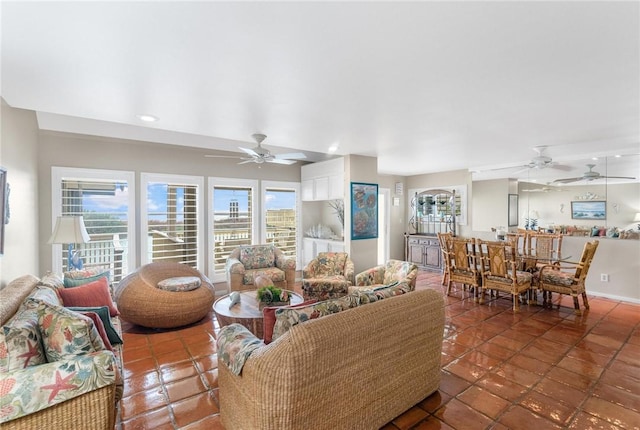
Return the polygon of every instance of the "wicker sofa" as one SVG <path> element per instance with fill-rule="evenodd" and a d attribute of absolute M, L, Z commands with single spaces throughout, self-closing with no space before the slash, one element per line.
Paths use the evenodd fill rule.
<path fill-rule="evenodd" d="M 122 394 L 121 361 L 121 345 L 113 345 L 113 351 L 99 350 L 56 361 L 36 364 L 24 362 L 26 367 L 0 371 L 0 426 L 15 429 L 114 429 L 117 403 Z M 9 363 L 12 348 L 6 327 L 15 327 L 17 321 L 34 321 L 30 312 L 34 312 L 34 302 L 61 308 L 62 303 L 54 289 L 40 285 L 41 281 L 35 276 L 25 275 L 10 282 L 0 293 L 0 321 L 3 331 L 0 343 L 0 362 L 3 366 Z M 54 330 L 60 328 L 65 330 L 64 336 L 76 338 L 67 324 L 51 322 L 49 328 Z M 118 333 L 121 333 L 118 317 L 113 317 L 112 322 Z M 41 325 L 36 331 L 43 330 Z"/>
<path fill-rule="evenodd" d="M 362 305 L 295 325 L 276 340 L 268 345 L 260 345 L 247 358 L 239 375 L 234 374 L 218 353 L 218 368 L 221 418 L 226 430 L 241 429 L 368 429 L 379 428 L 438 389 L 440 381 L 440 365 L 444 320 L 444 301 L 441 293 L 433 290 L 420 290 Z"/>

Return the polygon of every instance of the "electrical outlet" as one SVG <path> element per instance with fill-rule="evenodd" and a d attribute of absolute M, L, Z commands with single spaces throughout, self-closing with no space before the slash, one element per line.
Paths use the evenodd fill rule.
<path fill-rule="evenodd" d="M 601 282 L 609 282 L 609 275 L 607 274 L 601 274 Z"/>

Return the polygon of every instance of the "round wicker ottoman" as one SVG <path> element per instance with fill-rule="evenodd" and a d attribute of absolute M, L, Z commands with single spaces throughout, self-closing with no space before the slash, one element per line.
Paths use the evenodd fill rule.
<path fill-rule="evenodd" d="M 168 262 L 156 262 L 143 266 L 120 281 L 114 293 L 115 299 L 122 318 L 127 321 L 141 326 L 153 328 L 173 328 L 197 322 L 211 311 L 215 296 L 215 290 L 208 278 L 195 269 L 183 264 Z M 199 277 L 201 282 L 199 287 L 188 291 L 169 291 L 158 288 L 157 284 L 161 281 L 178 277 Z"/>

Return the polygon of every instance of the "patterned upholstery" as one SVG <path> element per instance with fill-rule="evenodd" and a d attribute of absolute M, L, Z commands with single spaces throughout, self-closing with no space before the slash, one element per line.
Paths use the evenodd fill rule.
<path fill-rule="evenodd" d="M 356 275 L 355 280 L 355 285 L 349 288 L 350 292 L 357 289 L 370 288 L 373 286 L 388 285 L 397 282 L 406 282 L 410 287 L 412 292 L 415 288 L 415 284 L 418 271 L 418 267 L 413 263 L 405 261 L 390 259 L 383 265 L 379 265 L 364 271 Z"/>
<path fill-rule="evenodd" d="M 265 276 L 271 279 L 274 285 L 279 288 L 293 290 L 295 279 L 295 268 L 296 270 L 295 258 L 288 258 L 281 250 L 270 244 L 264 245 L 244 245 L 233 250 L 227 259 L 226 266 L 227 279 L 229 291 L 239 291 L 256 289 L 254 281 L 258 276 Z"/>
<path fill-rule="evenodd" d="M 589 305 L 585 285 L 587 274 L 599 243 L 597 240 L 585 244 L 580 261 L 576 263 L 564 262 L 560 265 L 546 265 L 541 268 L 539 275 L 539 287 L 543 292 L 543 306 L 548 307 L 552 307 L 552 293 L 568 294 L 573 297 L 575 312 L 580 316 L 581 312 L 577 296 L 581 295 L 585 309 L 589 309 Z"/>
<path fill-rule="evenodd" d="M 347 295 L 349 286 L 353 285 L 355 278 L 353 262 L 349 259 L 347 253 L 321 252 L 304 269 L 302 283 L 303 295 L 305 300 L 314 299 L 323 300 L 340 297 Z"/>

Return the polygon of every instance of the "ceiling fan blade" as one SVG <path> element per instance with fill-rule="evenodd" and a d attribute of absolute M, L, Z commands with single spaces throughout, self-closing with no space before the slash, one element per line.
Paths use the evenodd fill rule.
<path fill-rule="evenodd" d="M 572 170 L 572 168 L 571 166 L 553 163 L 550 167 L 549 165 L 549 167 L 555 170 L 568 171 Z"/>
<path fill-rule="evenodd" d="M 295 164 L 296 162 L 295 160 L 283 159 L 276 158 L 266 159 L 267 162 L 272 163 L 287 165 Z"/>
<path fill-rule="evenodd" d="M 243 161 L 242 161 L 237 164 L 245 164 L 249 163 L 256 162 L 256 159 L 252 158 L 242 158 Z"/>
<path fill-rule="evenodd" d="M 628 179 L 632 180 L 637 179 L 634 177 L 628 177 L 610 176 L 601 176 L 597 179 Z"/>
<path fill-rule="evenodd" d="M 305 159 L 307 158 L 305 154 L 303 153 L 284 153 L 286 154 L 282 154 L 274 155 L 276 159 Z"/>
<path fill-rule="evenodd" d="M 575 182 L 585 179 L 582 177 L 579 177 L 575 178 L 569 178 L 557 179 L 551 182 L 556 183 L 568 183 Z"/>
<path fill-rule="evenodd" d="M 207 158 L 233 158 L 240 159 L 243 157 L 237 156 L 231 156 L 221 155 L 205 154 L 204 157 Z"/>
<path fill-rule="evenodd" d="M 254 157 L 258 157 L 261 155 L 252 149 L 241 147 L 239 147 L 239 149 L 251 156 Z"/>

